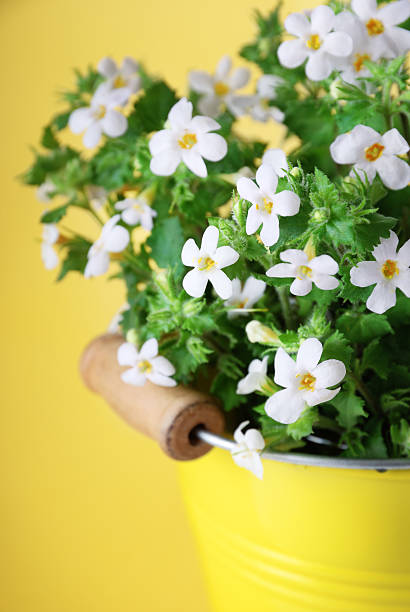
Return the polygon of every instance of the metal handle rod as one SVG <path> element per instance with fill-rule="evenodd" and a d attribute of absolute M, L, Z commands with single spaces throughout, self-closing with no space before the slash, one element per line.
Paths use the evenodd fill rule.
<path fill-rule="evenodd" d="M 410 470 L 410 459 L 388 459 L 384 460 L 374 459 L 359 459 L 340 457 L 332 457 L 297 453 L 263 452 L 261 456 L 265 459 L 297 465 L 347 469 L 375 470 L 379 472 L 385 472 L 389 470 Z M 210 432 L 202 427 L 197 427 L 194 432 L 195 436 L 209 445 L 230 451 L 235 450 L 236 446 L 235 442 L 224 437 Z"/>

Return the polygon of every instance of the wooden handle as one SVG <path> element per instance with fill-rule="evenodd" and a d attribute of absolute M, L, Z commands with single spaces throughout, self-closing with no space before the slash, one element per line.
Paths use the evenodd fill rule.
<path fill-rule="evenodd" d="M 224 418 L 216 399 L 190 388 L 179 385 L 171 388 L 158 386 L 147 381 L 143 387 L 137 387 L 124 383 L 119 376 L 124 369 L 119 365 L 117 359 L 117 350 L 124 341 L 123 337 L 117 334 L 107 334 L 93 340 L 84 351 L 80 364 L 80 372 L 85 383 L 89 389 L 101 395 L 117 413 L 123 417 L 132 427 L 157 441 L 166 454 L 175 459 L 188 460 L 202 456 L 211 449 L 209 445 L 193 437 L 190 433 L 200 424 L 213 433 L 221 434 L 224 430 Z"/>

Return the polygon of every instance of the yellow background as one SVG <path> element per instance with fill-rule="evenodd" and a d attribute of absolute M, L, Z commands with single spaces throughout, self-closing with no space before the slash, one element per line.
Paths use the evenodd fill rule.
<path fill-rule="evenodd" d="M 83 388 L 76 369 L 82 347 L 95 335 L 104 331 L 113 313 L 125 301 L 121 284 L 103 279 L 87 281 L 74 274 L 60 284 L 53 282 L 56 273 L 44 271 L 40 259 L 38 217 L 43 209 L 32 189 L 20 186 L 15 178 L 30 162 L 29 144 L 37 144 L 41 128 L 58 108 L 56 92 L 72 84 L 72 67 L 95 63 L 106 54 L 118 60 L 127 54 L 141 59 L 151 71 L 163 75 L 183 94 L 187 68 L 213 69 L 221 54 L 234 52 L 252 37 L 255 30 L 251 15 L 255 0 L 192 2 L 185 0 L 141 2 L 137 0 L 3 0 L 0 7 L 1 110 L 1 257 L 2 265 L 1 334 L 2 414 L 0 450 L 1 494 L 0 612 L 186 612 L 205 612 L 208 608 L 194 548 L 177 487 L 174 463 L 162 456 L 155 444 L 139 436 L 116 418 L 101 400 Z M 285 13 L 306 7 L 305 1 L 285 2 Z M 264 12 L 272 7 L 272 2 L 262 0 L 257 7 Z"/>

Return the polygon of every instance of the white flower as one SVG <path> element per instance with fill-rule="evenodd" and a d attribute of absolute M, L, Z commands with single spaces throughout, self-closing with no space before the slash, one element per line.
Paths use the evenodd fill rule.
<path fill-rule="evenodd" d="M 261 391 L 263 387 L 268 382 L 267 374 L 268 360 L 268 356 L 265 356 L 262 360 L 256 359 L 249 364 L 248 373 L 245 377 L 238 382 L 236 393 L 240 395 L 250 394 L 256 391 Z"/>
<path fill-rule="evenodd" d="M 103 187 L 95 185 L 87 185 L 85 189 L 87 197 L 93 207 L 96 211 L 100 210 L 105 204 L 107 200 L 108 194 L 106 190 Z"/>
<path fill-rule="evenodd" d="M 111 89 L 118 89 L 127 88 L 129 92 L 128 96 L 137 92 L 140 87 L 140 77 L 138 73 L 139 67 L 138 63 L 133 59 L 129 57 L 124 58 L 121 66 L 119 67 L 113 59 L 109 57 L 105 57 L 99 61 L 97 69 L 100 74 L 106 78 Z"/>
<path fill-rule="evenodd" d="M 366 78 L 372 74 L 363 62 L 368 61 L 374 61 L 378 60 L 381 54 L 381 50 L 371 45 L 365 28 L 361 21 L 354 15 L 346 10 L 336 16 L 336 29 L 348 33 L 352 39 L 353 43 L 352 53 L 348 57 L 340 59 L 336 63 L 337 68 L 341 71 L 340 75 L 343 80 L 358 87 L 362 83 L 358 79 Z M 366 83 L 367 89 L 369 89 L 369 83 Z"/>
<path fill-rule="evenodd" d="M 260 479 L 263 479 L 263 466 L 260 455 L 261 452 L 265 446 L 264 440 L 260 432 L 255 429 L 248 429 L 244 434 L 242 430 L 249 424 L 249 421 L 243 421 L 237 428 L 234 433 L 234 439 L 236 443 L 236 448 L 231 451 L 232 457 L 234 461 L 239 467 L 243 467 L 247 469 Z"/>
<path fill-rule="evenodd" d="M 41 250 L 41 255 L 43 263 L 46 269 L 50 270 L 55 268 L 58 264 L 59 260 L 58 256 L 53 247 L 53 246 L 57 241 L 59 237 L 59 231 L 57 225 L 53 224 L 43 224 L 43 228 Z"/>
<path fill-rule="evenodd" d="M 287 17 L 284 24 L 287 31 L 298 38 L 297 40 L 285 41 L 278 47 L 278 57 L 281 64 L 288 68 L 294 68 L 300 65 L 307 59 L 306 74 L 309 79 L 316 81 L 326 79 L 335 68 L 335 59 L 349 56 L 352 51 L 353 42 L 350 36 L 344 32 L 337 32 L 333 31 L 335 24 L 335 13 L 327 6 L 320 6 L 311 11 L 310 22 L 306 15 L 301 13 L 293 13 Z"/>
<path fill-rule="evenodd" d="M 267 122 L 270 118 L 277 122 L 282 123 L 285 117 L 284 113 L 276 107 L 268 103 L 276 98 L 276 89 L 284 80 L 273 75 L 262 75 L 257 82 L 257 93 L 254 97 L 251 105 L 248 111 L 253 119 L 262 122 Z"/>
<path fill-rule="evenodd" d="M 265 246 L 269 247 L 276 243 L 279 237 L 279 222 L 278 215 L 285 216 L 292 216 L 298 213 L 300 205 L 300 199 L 293 191 L 285 190 L 276 194 L 276 190 L 278 182 L 278 178 L 272 167 L 263 163 L 257 171 L 256 176 L 257 185 L 250 179 L 246 178 L 242 178 L 238 181 L 237 188 L 240 196 L 253 204 L 248 212 L 246 227 L 246 231 L 248 235 L 255 233 L 262 223 L 263 225 L 260 236 Z"/>
<path fill-rule="evenodd" d="M 128 197 L 115 203 L 115 208 L 120 211 L 123 211 L 121 217 L 125 223 L 132 226 L 139 223 L 146 231 L 151 231 L 153 227 L 153 218 L 157 217 L 157 212 L 150 206 L 143 194 L 136 197 Z"/>
<path fill-rule="evenodd" d="M 243 286 L 238 278 L 232 279 L 232 296 L 225 302 L 225 306 L 231 308 L 228 312 L 228 317 L 233 317 L 239 315 L 247 315 L 249 311 L 253 306 L 263 295 L 266 287 L 266 283 L 253 277 L 249 277 L 246 281 Z"/>
<path fill-rule="evenodd" d="M 268 415 L 276 421 L 287 424 L 297 421 L 307 405 L 311 407 L 332 400 L 339 392 L 341 387 L 331 390 L 327 388 L 338 384 L 343 379 L 346 373 L 345 365 L 341 361 L 333 359 L 327 360 L 319 364 L 323 349 L 321 342 L 315 338 L 310 338 L 302 342 L 297 355 L 296 363 L 282 348 L 278 349 L 275 358 L 275 383 L 286 388 L 273 394 L 266 402 L 265 409 Z"/>
<path fill-rule="evenodd" d="M 56 191 L 56 187 L 51 180 L 47 180 L 37 187 L 36 196 L 39 202 L 46 204 L 51 201 L 50 194 Z"/>
<path fill-rule="evenodd" d="M 183 280 L 183 286 L 186 292 L 193 297 L 200 297 L 204 294 L 208 281 L 210 281 L 219 297 L 225 300 L 229 298 L 232 294 L 232 282 L 221 269 L 233 264 L 238 260 L 239 254 L 232 248 L 228 246 L 217 247 L 219 236 L 219 230 L 214 226 L 209 226 L 205 231 L 202 238 L 201 248 L 199 249 L 193 239 L 189 239 L 184 245 L 181 255 L 182 263 L 186 266 L 190 266 L 194 268 L 186 274 Z"/>
<path fill-rule="evenodd" d="M 127 246 L 129 242 L 129 232 L 123 227 L 116 225 L 120 218 L 120 215 L 114 215 L 103 227 L 99 238 L 90 248 L 87 255 L 88 261 L 83 275 L 87 278 L 98 276 L 103 274 L 108 270 L 110 261 L 110 253 L 118 253 L 124 250 Z"/>
<path fill-rule="evenodd" d="M 289 291 L 294 295 L 301 296 L 307 295 L 311 291 L 313 282 L 319 289 L 326 290 L 330 290 L 334 289 L 338 286 L 339 282 L 333 275 L 338 272 L 338 265 L 336 261 L 328 255 L 321 255 L 310 258 L 304 250 L 290 249 L 281 252 L 280 256 L 281 260 L 289 263 L 282 263 L 272 266 L 266 273 L 268 277 L 283 278 L 295 277 Z"/>
<path fill-rule="evenodd" d="M 121 374 L 121 378 L 125 383 L 137 386 L 143 386 L 147 380 L 157 385 L 168 387 L 176 386 L 177 382 L 170 377 L 175 374 L 175 368 L 168 359 L 158 355 L 158 343 L 155 338 L 151 338 L 143 344 L 139 352 L 135 345 L 128 342 L 124 343 L 119 347 L 117 355 L 119 366 L 130 366 L 130 369 L 128 369 Z"/>
<path fill-rule="evenodd" d="M 186 98 L 182 98 L 171 108 L 168 117 L 169 128 L 160 131 L 153 135 L 149 143 L 150 150 L 152 157 L 150 167 L 152 172 L 157 175 L 166 176 L 173 174 L 181 161 L 196 175 L 202 177 L 207 177 L 207 170 L 204 160 L 217 161 L 221 160 L 227 153 L 227 143 L 222 136 L 210 132 L 221 127 L 213 118 L 202 116 L 192 117 L 193 106 Z"/>
<path fill-rule="evenodd" d="M 90 107 L 82 107 L 75 110 L 71 113 L 68 125 L 73 133 L 78 134 L 84 131 L 83 143 L 86 148 L 92 148 L 98 145 L 103 133 L 112 138 L 121 136 L 126 132 L 128 125 L 126 117 L 115 108 L 121 106 L 127 102 L 129 94 L 128 89 L 124 88 L 110 90 L 107 83 L 102 83 L 97 89 L 90 103 Z"/>
<path fill-rule="evenodd" d="M 192 90 L 202 95 L 199 101 L 198 107 L 201 113 L 211 117 L 217 117 L 223 110 L 225 106 L 236 116 L 242 115 L 245 111 L 246 101 L 249 97 L 235 95 L 235 92 L 243 87 L 248 83 L 250 76 L 250 70 L 241 67 L 234 70 L 231 75 L 232 62 L 229 56 L 223 56 L 219 62 L 213 76 L 204 71 L 191 71 L 189 75 L 189 85 Z"/>
<path fill-rule="evenodd" d="M 397 25 L 407 20 L 410 15 L 410 4 L 409 0 L 401 0 L 390 3 L 378 9 L 377 0 L 352 0 L 351 4 L 351 8 L 356 14 L 362 22 L 370 44 L 377 54 L 390 58 L 404 54 L 410 49 L 410 32 L 405 29 L 397 27 Z"/>
<path fill-rule="evenodd" d="M 374 248 L 372 253 L 375 261 L 368 261 L 360 262 L 357 267 L 353 267 L 350 272 L 351 284 L 361 287 L 377 284 L 366 303 L 368 309 L 380 315 L 396 304 L 396 288 L 400 289 L 406 296 L 410 298 L 410 239 L 397 251 L 399 237 L 391 230 L 388 239 L 381 238 L 379 245 Z"/>
<path fill-rule="evenodd" d="M 112 318 L 107 328 L 107 332 L 109 333 L 113 333 L 114 334 L 120 332 L 120 324 L 122 320 L 122 316 L 124 312 L 130 309 L 130 305 L 128 303 L 124 303 L 118 310 Z"/>
<path fill-rule="evenodd" d="M 354 164 L 354 168 L 361 176 L 365 173 L 370 183 L 373 181 L 377 172 L 385 186 L 393 190 L 403 189 L 410 182 L 410 166 L 403 160 L 396 156 L 406 154 L 409 149 L 409 145 L 396 128 L 387 131 L 383 136 L 368 126 L 356 125 L 352 131 L 337 137 L 330 147 L 331 156 L 337 164 Z M 353 169 L 351 175 L 355 176 Z"/>
<path fill-rule="evenodd" d="M 254 343 L 259 343 L 263 344 L 276 346 L 280 343 L 279 338 L 276 332 L 272 329 L 264 325 L 256 320 L 252 320 L 247 324 L 245 329 L 249 342 Z"/>
<path fill-rule="evenodd" d="M 262 165 L 268 165 L 272 167 L 276 174 L 280 177 L 284 177 L 288 168 L 288 164 L 285 152 L 282 149 L 276 148 L 266 150 L 262 158 Z"/>

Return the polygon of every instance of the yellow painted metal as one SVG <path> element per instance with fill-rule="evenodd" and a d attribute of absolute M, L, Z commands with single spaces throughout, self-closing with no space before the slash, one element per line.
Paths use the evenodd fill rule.
<path fill-rule="evenodd" d="M 188 512 L 197 541 L 210 597 L 214 612 L 362 612 L 410 612 L 410 470 L 379 473 L 374 471 L 324 468 L 292 465 L 265 460 L 263 482 L 234 465 L 228 452 L 216 449 L 203 458 L 179 466 L 180 480 Z"/>

